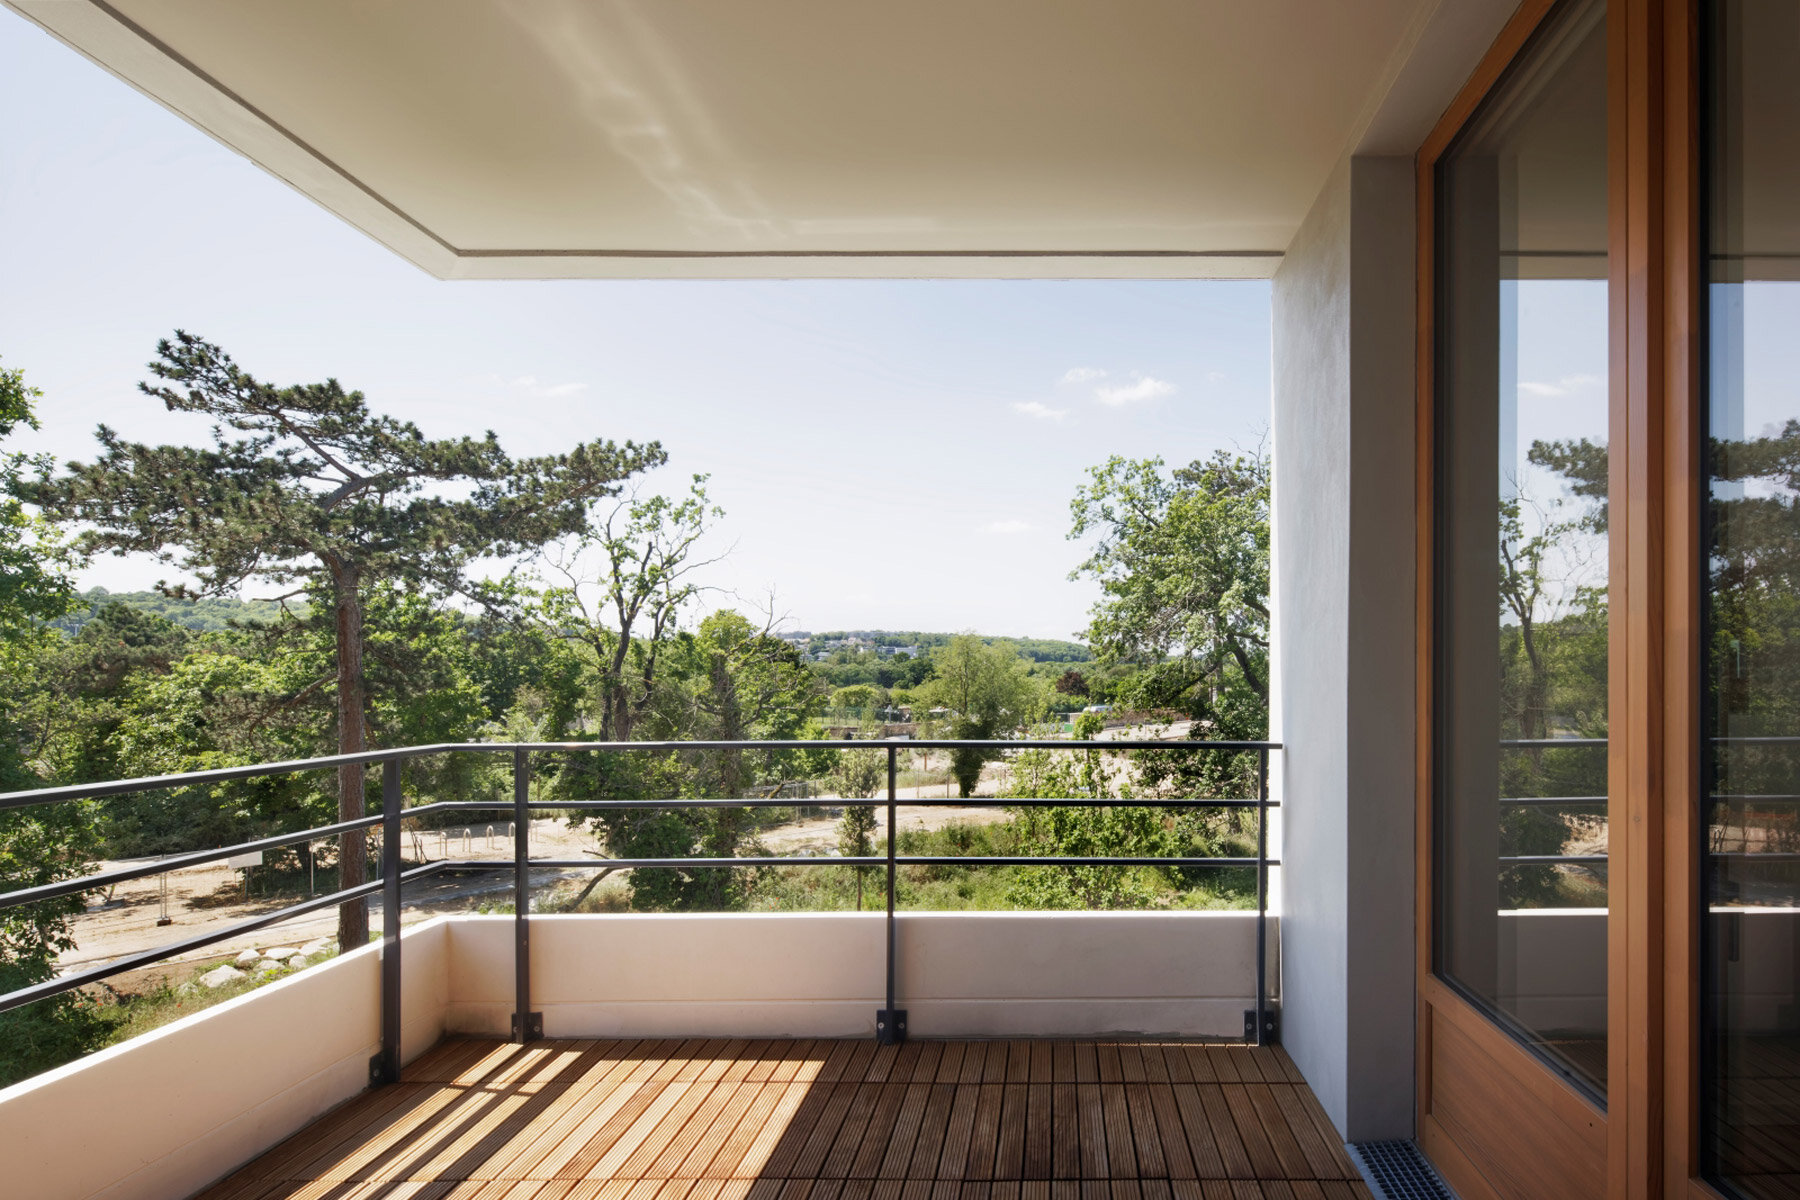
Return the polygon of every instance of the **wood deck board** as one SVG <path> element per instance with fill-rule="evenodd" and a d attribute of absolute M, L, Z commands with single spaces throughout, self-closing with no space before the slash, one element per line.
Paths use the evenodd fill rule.
<path fill-rule="evenodd" d="M 1316 1100 L 1281 1049 L 1155 1042 L 1035 1041 L 912 1042 L 897 1048 L 859 1041 L 688 1039 L 541 1041 L 526 1046 L 458 1037 L 439 1045 L 407 1067 L 401 1083 L 357 1096 L 201 1193 L 201 1200 L 1190 1200 L 1352 1200 L 1369 1196 Z"/>

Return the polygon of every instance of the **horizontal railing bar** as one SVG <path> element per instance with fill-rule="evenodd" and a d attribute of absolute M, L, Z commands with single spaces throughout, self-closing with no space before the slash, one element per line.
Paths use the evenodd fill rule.
<path fill-rule="evenodd" d="M 1254 868 L 1258 862 L 1256 857 L 1116 856 L 1100 857 L 1061 856 L 960 856 L 900 855 L 895 860 L 901 865 L 1004 866 L 1188 866 L 1230 868 Z M 1265 866 L 1276 867 L 1282 864 L 1278 858 L 1263 859 Z"/>
<path fill-rule="evenodd" d="M 622 859 L 606 858 L 530 859 L 530 867 L 550 869 L 722 869 L 783 866 L 887 866 L 886 856 L 814 856 L 810 857 L 664 858 Z M 1015 866 L 1178 866 L 1254 867 L 1258 860 L 1253 857 L 1195 857 L 943 856 L 895 855 L 896 865 Z M 462 871 L 511 869 L 512 863 L 495 860 L 443 860 L 434 865 L 443 870 Z M 1279 859 L 1268 859 L 1267 866 L 1281 866 Z"/>
<path fill-rule="evenodd" d="M 104 965 L 0 995 L 0 1012 L 68 991 L 229 939 L 237 935 L 269 926 L 306 913 L 373 894 L 384 886 L 380 879 L 318 897 L 220 929 L 125 956 Z M 433 863 L 402 873 L 402 880 L 412 880 L 445 870 L 442 864 Z M 397 918 L 384 913 L 384 920 Z"/>
<path fill-rule="evenodd" d="M 277 848 L 373 827 L 382 823 L 380 814 L 291 834 L 279 835 L 217 849 L 179 854 L 126 868 L 84 876 L 0 895 L 0 909 L 102 888 L 120 882 L 152 876 L 228 858 L 239 854 Z"/>
<path fill-rule="evenodd" d="M 101 889 L 119 883 L 222 860 L 240 854 L 284 847 L 379 825 L 383 818 L 377 815 L 209 850 L 185 853 L 121 869 L 0 894 L 0 909 Z M 1219 808 L 1255 808 L 1259 801 L 1244 799 L 1144 799 L 1131 801 L 1072 797 L 1068 798 L 1034 798 L 967 800 L 937 798 L 903 804 L 918 807 L 1006 807 L 1039 808 L 1078 807 Z M 529 806 L 535 809 L 593 811 L 795 807 L 794 801 L 748 798 L 741 800 L 535 801 Z M 407 817 L 454 811 L 495 811 L 514 807 L 510 804 L 475 801 L 436 801 L 404 810 Z M 834 799 L 841 806 L 879 807 L 886 803 L 884 799 Z M 1279 808 L 1278 802 L 1268 801 L 1266 807 Z"/>
<path fill-rule="evenodd" d="M 1607 744 L 1608 738 L 1547 738 L 1543 739 L 1502 739 L 1497 743 L 1503 748 L 1547 748 Z M 1729 746 L 1742 745 L 1785 745 L 1800 744 L 1800 736 L 1789 735 L 1735 737 L 1731 736 L 1715 736 L 1704 739 L 1708 744 Z"/>
<path fill-rule="evenodd" d="M 186 787 L 360 764 L 366 765 L 465 748 L 464 744 L 448 744 L 267 763 L 178 774 L 74 785 L 67 785 L 0 794 L 0 810 L 60 801 L 100 798 L 137 792 Z"/>
<path fill-rule="evenodd" d="M 1540 855 L 1500 856 L 1497 860 L 1501 865 L 1549 865 L 1564 864 L 1587 865 L 1604 865 L 1609 861 L 1608 856 L 1603 854 L 1574 856 Z"/>
<path fill-rule="evenodd" d="M 369 765 L 445 753 L 585 752 L 600 751 L 666 752 L 701 750 L 850 750 L 898 747 L 930 749 L 972 748 L 1002 750 L 1038 749 L 1107 751 L 1149 749 L 1185 752 L 1245 752 L 1279 750 L 1281 743 L 1250 741 L 1163 741 L 1155 740 L 1083 741 L 1040 739 L 998 740 L 917 739 L 893 740 L 814 739 L 810 740 L 612 742 L 519 742 L 443 743 L 133 779 L 53 787 L 0 794 L 0 810 L 57 801 L 94 798 L 360 764 Z"/>
<path fill-rule="evenodd" d="M 828 807 L 886 807 L 886 798 L 809 797 L 803 798 L 680 799 L 579 801 L 575 800 L 533 800 L 527 806 L 534 810 L 564 810 L 583 811 L 748 808 Z M 984 797 L 964 799 L 929 798 L 911 799 L 902 797 L 896 802 L 899 807 L 1010 807 L 1033 808 L 1076 807 L 1218 808 L 1257 808 L 1261 802 L 1251 799 L 1179 799 L 1010 798 Z M 407 817 L 437 812 L 464 811 L 492 811 L 514 808 L 512 803 L 478 801 L 437 801 L 404 810 Z M 1278 802 L 1268 801 L 1263 807 L 1278 808 Z"/>
<path fill-rule="evenodd" d="M 1596 796 L 1546 797 L 1501 797 L 1498 803 L 1508 806 L 1599 804 L 1608 802 L 1608 796 Z M 1800 794 L 1712 794 L 1703 798 L 1707 803 L 1800 803 Z"/>
<path fill-rule="evenodd" d="M 1609 860 L 1607 854 L 1570 856 L 1544 855 L 1502 856 L 1496 860 L 1504 865 L 1606 864 Z M 1800 861 L 1800 852 L 1758 851 L 1706 851 L 1707 856 L 1711 858 L 1750 860 L 1761 862 L 1779 862 Z"/>

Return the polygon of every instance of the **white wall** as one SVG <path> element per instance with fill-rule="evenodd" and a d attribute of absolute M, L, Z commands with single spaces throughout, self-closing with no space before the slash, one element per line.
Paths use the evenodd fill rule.
<path fill-rule="evenodd" d="M 1353 1140 L 1412 1136 L 1414 636 L 1413 176 L 1410 158 L 1356 157 L 1338 164 L 1273 280 L 1275 681 L 1272 736 L 1281 741 L 1283 971 L 1282 1039 L 1340 1131 Z"/>
<path fill-rule="evenodd" d="M 379 945 L 372 945 L 83 1059 L 0 1091 L 0 1147 L 5 1148 L 0 1194 L 36 1200 L 172 1200 L 190 1195 L 369 1086 L 370 1060 L 379 1050 Z M 403 1057 L 413 1058 L 441 1039 L 447 990 L 446 925 L 441 919 L 409 929 L 403 937 Z"/>
<path fill-rule="evenodd" d="M 915 1037 L 1066 1036 L 1137 1032 L 1239 1038 L 1245 1009 L 1253 1005 L 1255 922 L 1254 913 L 1020 913 L 901 913 L 897 938 L 898 1005 L 908 1011 L 909 1033 Z M 879 913 L 533 917 L 532 926 L 532 1004 L 550 1037 L 666 1036 L 873 1037 L 875 1011 L 884 1005 L 885 921 Z M 503 1036 L 512 1016 L 512 917 L 459 919 L 451 929 L 449 1029 Z"/>

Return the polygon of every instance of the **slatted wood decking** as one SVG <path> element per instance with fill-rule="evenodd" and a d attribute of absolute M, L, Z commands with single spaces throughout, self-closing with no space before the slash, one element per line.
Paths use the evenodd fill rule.
<path fill-rule="evenodd" d="M 1046 1041 L 911 1042 L 897 1049 L 863 1041 L 566 1041 L 517 1045 L 459 1038 L 440 1045 L 408 1068 L 402 1082 L 355 1098 L 200 1195 L 203 1200 L 1128 1200 L 1345 1200 L 1369 1195 L 1312 1095 L 1280 1049 L 1214 1045 Z"/>

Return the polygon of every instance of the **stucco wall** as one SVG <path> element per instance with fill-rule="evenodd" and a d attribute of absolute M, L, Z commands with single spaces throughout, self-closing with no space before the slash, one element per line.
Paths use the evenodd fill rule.
<path fill-rule="evenodd" d="M 1236 913 L 904 913 L 897 938 L 898 1003 L 908 1011 L 909 1031 L 915 1037 L 1054 1036 L 1143 1033 L 1238 1037 L 1254 991 L 1254 914 Z M 532 919 L 532 1007 L 544 1014 L 546 1036 L 873 1036 L 875 1011 L 884 1004 L 884 918 L 878 914 L 632 915 Z M 507 1032 L 512 1012 L 511 917 L 460 919 L 451 930 L 449 1028 L 498 1035 Z"/>
<path fill-rule="evenodd" d="M 0 1091 L 0 1145 L 5 1151 L 0 1194 L 34 1199 L 161 1200 L 188 1196 L 368 1086 L 371 1059 L 379 1049 L 379 945 L 371 946 Z M 446 922 L 438 919 L 406 931 L 403 949 L 403 1044 L 406 1058 L 414 1057 L 441 1039 L 447 989 Z"/>
<path fill-rule="evenodd" d="M 1339 1129 L 1354 1140 L 1412 1135 L 1412 1077 L 1414 521 L 1412 168 L 1409 158 L 1344 159 L 1328 181 L 1273 280 L 1275 681 L 1272 736 L 1282 741 L 1283 1040 Z"/>

